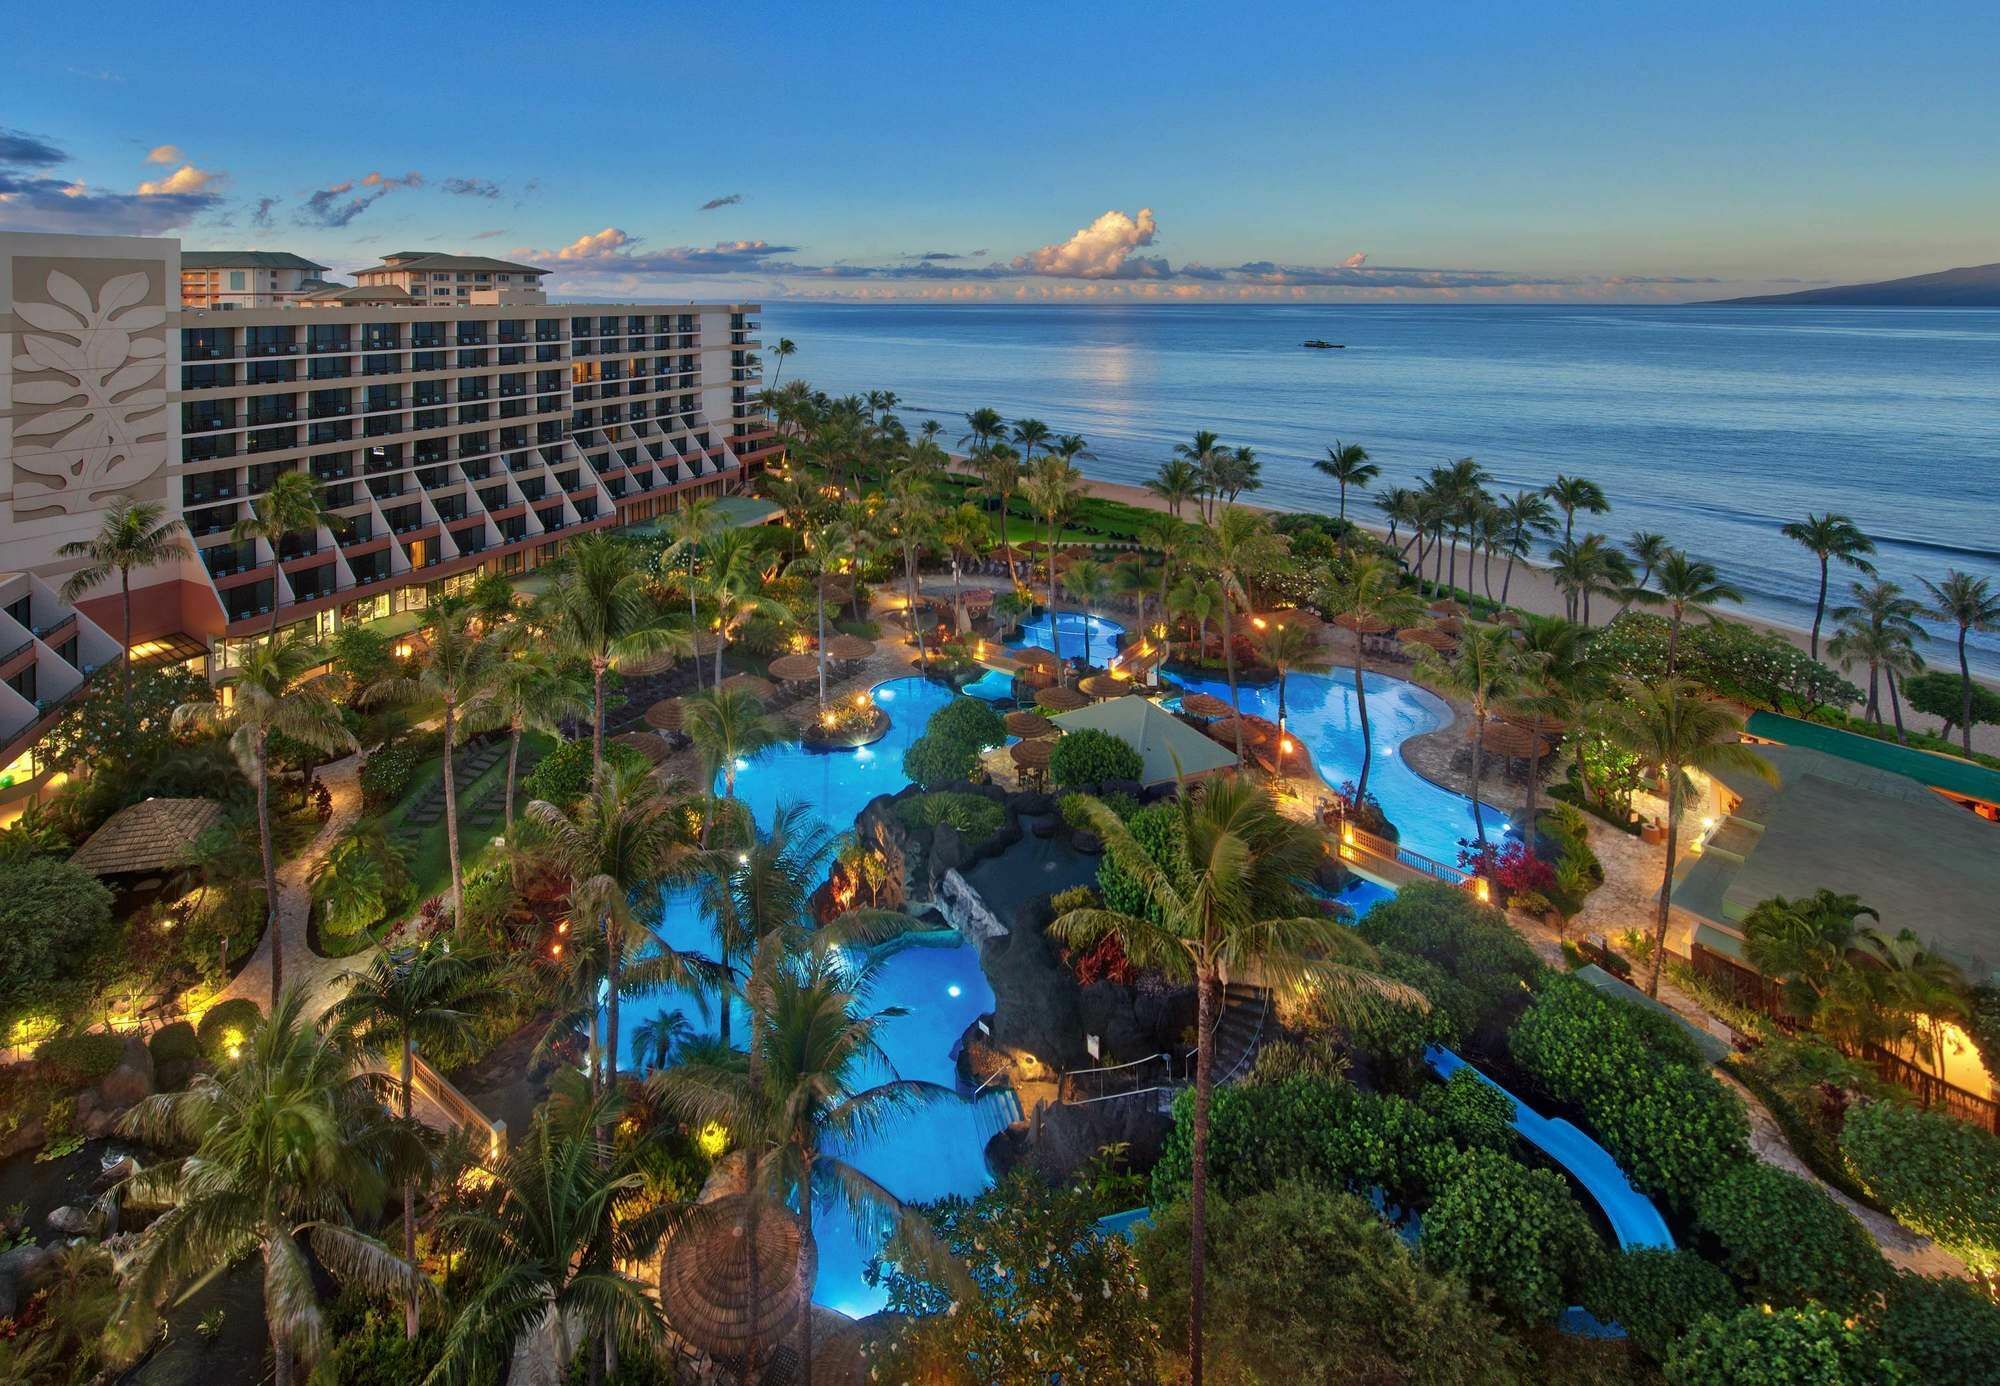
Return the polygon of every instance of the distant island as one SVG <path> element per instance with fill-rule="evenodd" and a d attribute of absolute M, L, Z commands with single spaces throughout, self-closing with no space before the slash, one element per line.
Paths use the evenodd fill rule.
<path fill-rule="evenodd" d="M 1807 290 L 1792 293 L 1711 300 L 1709 304 L 1795 306 L 2000 308 L 2000 263 L 1952 269 L 1887 281 Z"/>

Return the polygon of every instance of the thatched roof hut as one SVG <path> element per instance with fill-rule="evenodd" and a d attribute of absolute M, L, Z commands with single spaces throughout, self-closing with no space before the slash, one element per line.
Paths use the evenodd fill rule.
<path fill-rule="evenodd" d="M 201 835 L 224 820 L 223 805 L 204 798 L 151 798 L 120 810 L 99 827 L 73 855 L 70 862 L 98 876 L 140 875 L 184 866 Z"/>

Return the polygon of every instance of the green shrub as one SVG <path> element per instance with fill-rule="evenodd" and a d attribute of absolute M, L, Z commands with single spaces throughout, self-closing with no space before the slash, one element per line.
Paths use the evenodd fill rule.
<path fill-rule="evenodd" d="M 117 1067 L 124 1050 L 124 1039 L 120 1035 L 98 1032 L 89 1032 L 50 1038 L 36 1049 L 35 1058 L 60 1082 L 73 1087 L 95 1083 Z"/>
<path fill-rule="evenodd" d="M 956 697 L 932 713 L 925 729 L 925 735 L 940 735 L 952 740 L 970 743 L 982 750 L 1003 744 L 1006 739 L 1004 721 L 992 705 L 980 699 L 969 697 Z"/>
<path fill-rule="evenodd" d="M 1076 792 L 1061 794 L 1057 802 L 1057 810 L 1066 825 L 1075 831 L 1095 831 L 1094 826 L 1084 814 L 1083 807 L 1086 795 Z M 1132 795 L 1121 793 L 1097 796 L 1100 801 L 1128 825 L 1141 806 Z"/>
<path fill-rule="evenodd" d="M 410 789 L 422 764 L 435 750 L 425 750 L 418 738 L 407 737 L 386 743 L 370 753 L 360 766 L 359 779 L 365 810 L 378 813 L 398 803 Z"/>
<path fill-rule="evenodd" d="M 153 1033 L 148 1042 L 151 1056 L 156 1065 L 171 1063 L 191 1063 L 199 1058 L 201 1050 L 195 1027 L 185 1021 L 178 1021 L 163 1027 Z"/>
<path fill-rule="evenodd" d="M 245 1040 L 261 1023 L 262 1013 L 256 1002 L 248 998 L 239 997 L 218 1003 L 205 1013 L 197 1029 L 197 1036 L 202 1054 L 211 1062 L 222 1062 L 228 1058 L 231 1045 Z"/>
<path fill-rule="evenodd" d="M 1712 1315 L 1701 1319 L 1668 1353 L 1664 1374 L 1671 1386 L 1859 1386 L 1882 1379 L 1879 1348 L 1865 1331 L 1848 1323 L 1841 1315 L 1818 1305 L 1801 1309 L 1745 1308 L 1727 1317 Z"/>
<path fill-rule="evenodd" d="M 1000 715 L 988 704 L 976 698 L 958 697 L 933 712 L 923 734 L 906 750 L 903 763 L 906 776 L 928 790 L 969 780 L 985 750 L 1003 744 L 1007 736 Z"/>
<path fill-rule="evenodd" d="M 1570 1301 L 1570 1290 L 1598 1246 L 1595 1232 L 1561 1176 L 1549 1169 L 1530 1169 L 1510 1156 L 1493 1150 L 1471 1150 L 1459 1156 L 1433 1204 L 1424 1212 L 1420 1248 L 1428 1263 L 1462 1274 L 1471 1284 L 1489 1293 L 1503 1313 L 1530 1322 L 1551 1321 Z"/>
<path fill-rule="evenodd" d="M 1467 1039 L 1480 1030 L 1503 1025 L 1528 999 L 1527 988 L 1536 985 L 1544 970 L 1538 958 L 1498 911 L 1478 904 L 1466 891 L 1428 881 L 1402 887 L 1394 898 L 1378 903 L 1357 926 L 1365 939 L 1379 947 L 1392 947 L 1430 962 L 1465 988 L 1459 999 L 1470 1007 L 1469 1013 L 1456 1014 L 1453 1021 Z"/>
<path fill-rule="evenodd" d="M 55 857 L 39 857 L 0 864 L 0 941 L 0 1021 L 49 998 L 63 983 L 73 981 L 81 967 L 109 940 L 112 893 L 88 871 Z"/>
<path fill-rule="evenodd" d="M 1698 1222 L 1722 1247 L 1724 1264 L 1754 1298 L 1792 1306 L 1817 1301 L 1852 1313 L 1888 1284 L 1889 1268 L 1869 1235 L 1853 1217 L 1811 1182 L 1760 1162 L 1745 1160 L 1699 1194 L 1695 1206 Z"/>
<path fill-rule="evenodd" d="M 981 842 L 997 833 L 1005 825 L 1006 813 L 1002 805 L 977 794 L 946 792 L 935 792 L 898 801 L 896 816 L 904 827 L 914 831 L 929 829 L 942 822 L 949 823 L 971 843 Z"/>
<path fill-rule="evenodd" d="M 1581 1109 L 1595 1133 L 1639 1189 L 1687 1204 L 1737 1163 L 1748 1158 L 1748 1122 L 1738 1100 L 1705 1070 L 1688 1041 L 1663 1018 L 1633 1004 L 1604 997 L 1573 976 L 1552 976 L 1508 1036 L 1512 1057 L 1558 1102 Z"/>
<path fill-rule="evenodd" d="M 1739 1297 L 1725 1274 L 1690 1249 L 1641 1248 L 1623 1251 L 1606 1259 L 1582 1286 L 1581 1304 L 1601 1321 L 1620 1325 L 1639 1349 L 1656 1360 L 1663 1360 L 1673 1343 L 1706 1315 L 1728 1316 L 1741 1306 Z"/>
<path fill-rule="evenodd" d="M 1164 801 L 1136 811 L 1127 825 L 1148 859 L 1168 873 L 1177 886 L 1187 883 L 1192 873 L 1185 851 L 1183 822 L 1178 804 Z M 1119 864 L 1115 853 L 1107 852 L 1098 863 L 1098 886 L 1106 908 L 1130 915 L 1160 919 L 1158 907 L 1152 904 L 1142 884 Z"/>
<path fill-rule="evenodd" d="M 1839 1142 L 1842 1153 L 1858 1180 L 1906 1226 L 1937 1241 L 1981 1275 L 2000 1273 L 2000 1139 L 1954 1117 L 1878 1100 L 1849 1113 Z"/>
<path fill-rule="evenodd" d="M 1301 1024 L 1309 1030 L 1341 1029 L 1356 1052 L 1367 1060 L 1378 1086 L 1408 1095 L 1431 1087 L 1425 1052 L 1430 1045 L 1456 1046 L 1462 1037 L 1453 1008 L 1434 1003 L 1427 1009 L 1392 1001 L 1368 1001 L 1350 1019 L 1341 1019 L 1351 1008 L 1337 1005 L 1338 997 L 1316 987 L 1306 991 L 1297 1002 L 1283 1007 L 1288 1017 L 1296 1010 Z M 1386 948 L 1378 956 L 1381 973 L 1422 993 L 1428 998 L 1456 989 L 1456 983 L 1424 958 Z"/>
<path fill-rule="evenodd" d="M 1914 1380 L 1934 1382 L 2000 1382 L 2000 1307 L 1974 1284 L 1955 1276 L 1926 1277 L 1905 1270 L 1897 1275 L 1887 1295 L 1879 1324 L 1884 1345 L 1897 1361 L 1914 1370 Z"/>
<path fill-rule="evenodd" d="M 1085 728 L 1067 733 L 1057 740 L 1048 771 L 1055 784 L 1077 788 L 1089 788 L 1111 781 L 1135 781 L 1143 772 L 1143 762 L 1137 750 L 1111 734 L 1092 728 Z"/>
<path fill-rule="evenodd" d="M 1073 910 L 1092 908 L 1097 908 L 1101 902 L 1097 891 L 1092 887 L 1085 885 L 1058 891 L 1051 895 L 1049 905 L 1055 917 Z"/>
<path fill-rule="evenodd" d="M 1431 1087 L 1426 1094 L 1426 1106 L 1437 1117 L 1446 1133 L 1459 1145 L 1505 1151 L 1512 1148 L 1515 1138 L 1512 1123 L 1515 1111 L 1513 1102 L 1508 1095 L 1467 1066 L 1456 1070 L 1443 1085 Z"/>
<path fill-rule="evenodd" d="M 545 801 L 566 808 L 576 803 L 589 789 L 593 774 L 591 741 L 586 738 L 557 744 L 521 782 L 525 799 Z M 649 763 L 635 748 L 607 740 L 604 750 L 605 764 L 615 767 L 640 767 Z"/>

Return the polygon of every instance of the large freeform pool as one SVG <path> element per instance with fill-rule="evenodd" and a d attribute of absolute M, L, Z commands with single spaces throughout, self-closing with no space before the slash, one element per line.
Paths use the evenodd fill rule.
<path fill-rule="evenodd" d="M 1368 787 L 1399 831 L 1402 846 L 1448 865 L 1458 862 L 1459 842 L 1476 836 L 1471 799 L 1436 785 L 1411 769 L 1398 753 L 1400 745 L 1411 737 L 1448 724 L 1454 714 L 1442 699 L 1407 681 L 1371 672 L 1364 674 L 1370 727 L 1375 745 Z M 1307 747 L 1322 778 L 1333 788 L 1358 778 L 1363 750 L 1351 670 L 1338 670 L 1331 674 L 1293 673 L 1286 678 L 1287 731 Z M 1278 691 L 1275 684 L 1240 688 L 1239 704 L 1244 712 L 1278 720 Z M 1181 680 L 1188 692 L 1204 692 L 1229 701 L 1226 680 L 1195 677 Z M 1496 838 L 1509 829 L 1509 816 L 1488 800 L 1486 823 L 1489 838 Z"/>
<path fill-rule="evenodd" d="M 891 714 L 892 729 L 879 743 L 854 750 L 820 753 L 789 744 L 739 768 L 735 792 L 767 826 L 777 805 L 805 802 L 833 829 L 845 832 L 870 799 L 903 788 L 902 756 L 936 709 L 951 699 L 950 689 L 912 676 L 877 685 L 873 696 Z M 908 1014 L 884 1022 L 882 1047 L 897 1076 L 954 1087 L 953 1047 L 967 1027 L 996 1003 L 974 948 L 948 932 L 914 937 L 889 952 L 870 1002 L 907 1008 Z M 953 1093 L 844 1156 L 905 1202 L 931 1201 L 951 1193 L 974 1195 L 991 1183 L 983 1156 L 987 1139 L 1019 1113 L 1012 1092 L 995 1088 L 973 1104 Z M 882 1309 L 887 1296 L 866 1284 L 862 1269 L 883 1243 L 879 1229 L 861 1231 L 843 1209 L 821 1213 L 814 1226 L 820 1254 L 815 1302 L 858 1317 Z M 718 1021 L 682 994 L 628 1000 L 620 1007 L 620 1061 L 629 1057 L 632 1034 L 646 1021 L 668 1010 L 680 1010 L 698 1032 L 713 1033 Z M 668 946 L 715 955 L 715 935 L 690 893 L 671 897 L 658 931 Z M 739 1044 L 746 1028 L 740 1009 L 732 1023 Z M 871 1084 L 890 1076 L 880 1068 L 861 1079 Z"/>
<path fill-rule="evenodd" d="M 1064 610 L 1054 624 L 1046 611 L 1023 622 L 1019 636 L 1007 643 L 1016 647 L 1031 645 L 1049 649 L 1065 660 L 1085 657 L 1087 635 L 1089 661 L 1100 666 L 1116 648 L 1117 640 L 1126 630 L 1122 624 L 1102 616 Z M 1060 636 L 1060 648 L 1052 642 Z"/>

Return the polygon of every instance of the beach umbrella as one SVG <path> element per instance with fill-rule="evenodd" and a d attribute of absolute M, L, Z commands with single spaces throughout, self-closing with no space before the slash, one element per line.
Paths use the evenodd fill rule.
<path fill-rule="evenodd" d="M 1089 699 L 1076 690 L 1062 687 L 1054 687 L 1041 690 L 1036 694 L 1036 704 L 1047 711 L 1060 713 L 1077 710 L 1088 705 Z"/>
<path fill-rule="evenodd" d="M 1447 598 L 1431 603 L 1427 609 L 1433 616 L 1463 616 L 1466 612 L 1467 608 L 1456 600 Z"/>
<path fill-rule="evenodd" d="M 1399 637 L 1403 644 L 1420 646 L 1441 652 L 1449 652 L 1455 650 L 1458 642 L 1448 635 L 1438 630 L 1421 628 L 1403 631 Z"/>
<path fill-rule="evenodd" d="M 1504 610 L 1493 616 L 1493 623 L 1510 628 L 1518 628 L 1523 624 L 1519 613 L 1511 610 Z"/>
<path fill-rule="evenodd" d="M 1383 634 L 1391 629 L 1390 623 L 1374 617 L 1359 617 L 1350 613 L 1335 617 L 1332 623 L 1346 630 L 1364 635 Z"/>
<path fill-rule="evenodd" d="M 1047 739 L 1020 740 L 1009 747 L 1009 755 L 1018 768 L 1045 771 L 1048 767 L 1053 751 L 1053 742 Z"/>
<path fill-rule="evenodd" d="M 1458 617 L 1446 616 L 1436 620 L 1434 624 L 1436 629 L 1448 635 L 1456 637 L 1462 634 L 1465 622 Z"/>
<path fill-rule="evenodd" d="M 647 709 L 644 715 L 645 722 L 658 731 L 677 732 L 682 729 L 684 708 L 680 697 L 669 697 L 657 701 Z"/>
<path fill-rule="evenodd" d="M 1226 745 L 1234 745 L 1240 719 L 1231 718 L 1209 725 L 1205 730 L 1210 737 Z M 1248 717 L 1240 720 L 1244 742 L 1253 743 L 1269 739 L 1269 732 Z"/>
<path fill-rule="evenodd" d="M 1513 715 L 1501 719 L 1507 723 L 1524 729 L 1546 739 L 1554 739 L 1559 737 L 1569 729 L 1569 722 L 1558 717 L 1523 715 Z"/>
<path fill-rule="evenodd" d="M 1131 692 L 1130 682 L 1101 674 L 1088 676 L 1082 679 L 1079 684 L 1080 691 L 1092 697 L 1103 700 L 1119 697 Z"/>
<path fill-rule="evenodd" d="M 1482 743 L 1488 752 L 1508 758 L 1526 758 L 1546 754 L 1546 744 L 1539 735 L 1525 727 L 1502 721 L 1490 721 L 1486 727 Z M 1467 736 L 1470 741 L 1476 734 L 1476 724 L 1474 731 Z"/>
<path fill-rule="evenodd" d="M 1180 703 L 1181 710 L 1189 715 L 1202 718 L 1234 717 L 1234 710 L 1228 703 L 1217 697 L 1203 692 L 1195 692 L 1183 696 Z"/>
<path fill-rule="evenodd" d="M 855 661 L 868 659 L 876 652 L 874 642 L 849 634 L 844 633 L 836 636 L 828 642 L 827 652 L 831 658 L 842 661 Z"/>
<path fill-rule="evenodd" d="M 801 682 L 815 679 L 819 671 L 819 661 L 814 655 L 793 652 L 771 660 L 768 671 L 772 677 L 783 682 Z"/>
<path fill-rule="evenodd" d="M 624 746 L 636 751 L 645 757 L 650 765 L 656 766 L 665 760 L 669 750 L 659 736 L 649 732 L 628 732 L 611 737 L 613 744 Z"/>
<path fill-rule="evenodd" d="M 693 642 L 693 653 L 697 656 L 713 655 L 721 644 L 720 634 L 712 630 L 704 630 L 696 633 Z"/>
<path fill-rule="evenodd" d="M 1053 669 L 1059 667 L 1060 661 L 1052 651 L 1042 647 L 1026 646 L 1013 652 L 1013 657 L 1025 667 L 1039 669 Z"/>
<path fill-rule="evenodd" d="M 1025 710 L 1019 710 L 1006 714 L 1002 722 L 1009 735 L 1025 739 L 1036 739 L 1055 735 L 1058 729 L 1049 718 L 1039 713 Z"/>
<path fill-rule="evenodd" d="M 630 678 L 643 678 L 655 676 L 666 672 L 674 666 L 677 658 L 671 651 L 662 652 L 620 664 L 616 668 L 622 676 Z"/>
<path fill-rule="evenodd" d="M 795 1329 L 816 1273 L 816 1247 L 803 1243 L 798 1221 L 779 1205 L 766 1206 L 758 1220 L 754 1248 L 750 1240 L 747 1194 L 730 1194 L 699 1206 L 672 1232 L 661 1254 L 659 1300 L 669 1324 L 681 1338 L 714 1357 L 738 1359 L 754 1348 L 761 1353 L 785 1341 Z M 750 1296 L 754 1255 L 758 1295 Z"/>
<path fill-rule="evenodd" d="M 724 680 L 720 686 L 723 691 L 746 693 L 760 700 L 768 700 L 776 691 L 776 686 L 767 679 L 745 673 L 732 676 Z"/>

